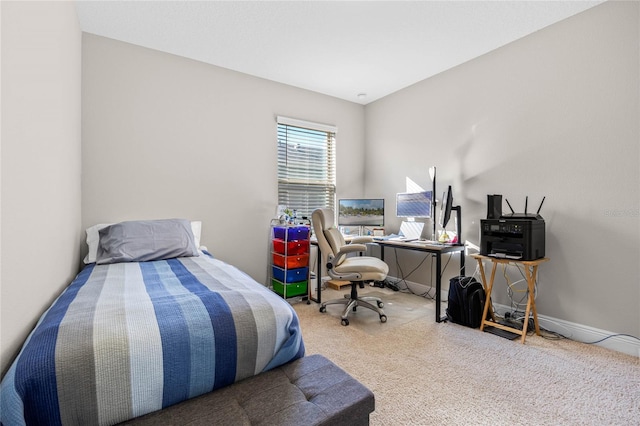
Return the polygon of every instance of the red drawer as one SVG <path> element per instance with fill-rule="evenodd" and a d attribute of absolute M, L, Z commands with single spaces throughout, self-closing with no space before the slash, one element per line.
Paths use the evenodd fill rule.
<path fill-rule="evenodd" d="M 297 268 L 307 267 L 309 263 L 309 254 L 284 256 L 284 255 L 273 253 L 273 264 L 278 267 L 290 269 Z"/>
<path fill-rule="evenodd" d="M 295 255 L 309 253 L 309 240 L 295 240 L 286 242 L 281 239 L 273 239 L 273 251 L 280 254 Z"/>

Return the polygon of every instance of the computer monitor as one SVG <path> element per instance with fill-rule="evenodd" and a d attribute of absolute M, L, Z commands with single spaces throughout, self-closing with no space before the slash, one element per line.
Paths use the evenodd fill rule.
<path fill-rule="evenodd" d="M 441 225 L 444 229 L 446 227 L 450 219 L 453 206 L 453 201 L 452 188 L 450 184 L 446 193 L 447 194 L 443 194 L 442 216 L 441 217 Z"/>
<path fill-rule="evenodd" d="M 449 184 L 447 192 L 443 196 L 444 201 L 443 201 L 441 217 L 440 224 L 444 230 L 450 220 L 452 211 L 456 210 L 456 232 L 455 243 L 461 244 L 461 206 L 454 206 L 453 203 L 452 187 Z"/>
<path fill-rule="evenodd" d="M 398 193 L 396 197 L 396 217 L 417 218 L 431 218 L 431 212 L 433 195 L 432 191 L 421 191 L 423 192 L 407 193 Z"/>
<path fill-rule="evenodd" d="M 384 226 L 384 199 L 340 199 L 338 205 L 338 226 Z"/>

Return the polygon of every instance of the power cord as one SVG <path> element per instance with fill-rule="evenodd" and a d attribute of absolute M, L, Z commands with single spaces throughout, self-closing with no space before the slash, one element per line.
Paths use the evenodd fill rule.
<path fill-rule="evenodd" d="M 640 341 L 640 338 L 636 336 L 628 334 L 622 333 L 617 333 L 605 337 L 601 339 L 597 340 L 593 342 L 582 342 L 580 343 L 591 344 L 595 344 L 600 343 L 610 338 L 620 336 L 629 337 Z"/>
<path fill-rule="evenodd" d="M 387 285 L 389 287 L 395 290 L 407 293 L 415 294 L 419 296 L 426 297 L 433 299 L 434 297 L 430 296 L 429 292 L 431 288 L 424 293 L 420 294 L 416 294 L 409 286 L 406 280 L 411 275 L 425 262 L 428 257 L 431 257 L 431 255 L 427 255 L 420 261 L 418 265 L 411 270 L 407 275 L 405 275 L 399 262 L 396 248 L 394 248 L 394 253 L 396 270 L 399 272 L 400 278 L 395 281 Z M 387 278 L 384 282 L 392 281 Z M 403 284 L 402 288 L 398 285 L 402 283 Z"/>
<path fill-rule="evenodd" d="M 512 283 L 506 273 L 506 265 L 503 265 L 503 275 L 507 283 L 507 293 L 510 299 L 512 310 L 505 312 L 503 318 L 508 321 L 511 320 L 520 324 L 521 330 L 525 319 L 524 314 L 526 313 L 520 310 L 527 303 L 529 291 L 527 286 L 527 290 L 515 290 L 515 285 L 522 282 L 527 282 L 525 275 L 520 267 L 516 267 L 522 278 Z M 640 340 L 638 336 L 622 333 L 615 333 L 594 341 L 588 342 L 577 340 L 561 333 L 549 330 L 539 324 L 539 328 L 541 332 L 541 337 L 550 340 L 561 340 L 565 339 L 587 344 L 597 344 L 614 337 L 628 337 L 633 339 Z M 529 317 L 528 333 L 529 336 L 535 333 L 535 324 L 533 318 Z M 523 297 L 518 301 L 514 300 L 514 292 L 524 292 Z M 538 281 L 537 276 L 534 285 L 534 299 L 537 298 L 538 288 Z M 555 323 L 558 327 L 562 324 Z M 549 320 L 546 321 L 554 322 Z"/>
<path fill-rule="evenodd" d="M 432 300 L 436 299 L 434 284 L 435 267 L 434 266 L 435 254 L 429 253 L 407 274 L 405 275 L 399 262 L 396 248 L 394 248 L 396 270 L 400 273 L 400 278 L 394 284 L 400 291 L 407 292 L 418 296 L 427 298 Z M 430 267 L 431 270 L 429 287 L 426 291 L 419 293 L 414 292 L 408 284 L 407 279 L 417 270 L 421 267 L 428 258 L 432 259 Z M 441 278 L 447 269 L 452 257 L 452 253 L 450 253 L 441 271 Z M 397 285 L 401 283 L 405 284 L 403 288 L 401 288 Z"/>

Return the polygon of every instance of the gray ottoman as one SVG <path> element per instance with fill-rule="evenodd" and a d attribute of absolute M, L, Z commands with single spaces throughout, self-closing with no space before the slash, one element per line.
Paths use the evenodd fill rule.
<path fill-rule="evenodd" d="M 288 425 L 294 426 L 329 425 L 369 425 L 369 414 L 375 410 L 374 396 L 372 392 L 322 355 L 309 355 L 277 368 L 246 379 L 229 386 L 150 414 L 122 423 L 128 425 Z"/>

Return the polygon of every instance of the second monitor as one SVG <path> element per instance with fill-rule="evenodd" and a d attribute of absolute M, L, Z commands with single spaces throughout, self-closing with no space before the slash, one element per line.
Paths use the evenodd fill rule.
<path fill-rule="evenodd" d="M 396 216 L 406 218 L 431 218 L 432 214 L 431 210 L 433 201 L 433 195 L 432 191 L 421 191 L 423 192 L 407 193 L 398 193 L 396 197 Z"/>
<path fill-rule="evenodd" d="M 338 226 L 384 226 L 384 199 L 340 199 L 338 211 Z"/>

